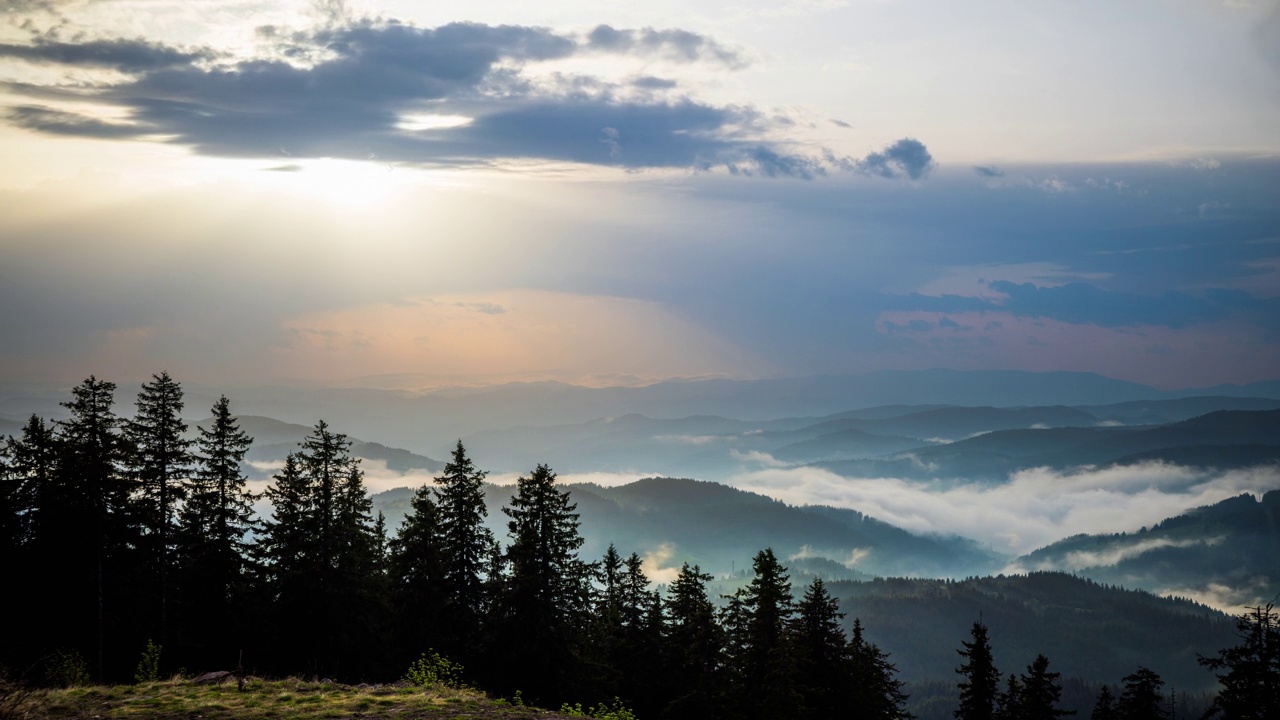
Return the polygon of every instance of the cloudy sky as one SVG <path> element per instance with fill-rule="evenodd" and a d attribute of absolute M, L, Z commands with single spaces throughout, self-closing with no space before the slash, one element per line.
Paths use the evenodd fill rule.
<path fill-rule="evenodd" d="M 709 0 L 589 3 L 227 0 L 6 0 L 0 17 L 0 379 L 76 381 L 90 373 L 124 382 L 165 368 L 178 379 L 227 384 L 290 381 L 413 387 L 549 378 L 598 385 L 695 376 L 767 377 L 904 368 L 1084 370 L 1171 388 L 1280 378 L 1280 7 L 1272 0 L 995 1 L 803 0 L 737 3 Z"/>

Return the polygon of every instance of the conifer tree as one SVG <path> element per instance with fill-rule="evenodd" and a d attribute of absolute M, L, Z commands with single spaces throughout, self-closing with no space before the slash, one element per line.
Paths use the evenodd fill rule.
<path fill-rule="evenodd" d="M 1221 650 L 1216 657 L 1199 657 L 1200 664 L 1216 672 L 1220 688 L 1209 711 L 1209 716 L 1220 716 L 1226 720 L 1248 720 L 1280 717 L 1280 613 L 1275 612 L 1273 603 L 1254 607 L 1237 617 L 1236 625 L 1240 643 L 1233 647 Z"/>
<path fill-rule="evenodd" d="M 1164 720 L 1167 716 L 1164 707 L 1164 697 L 1161 691 L 1165 681 L 1156 673 L 1145 667 L 1141 667 L 1136 671 L 1123 679 L 1123 690 L 1117 704 L 1117 712 L 1122 720 Z"/>
<path fill-rule="evenodd" d="M 73 400 L 62 404 L 70 411 L 70 419 L 58 422 L 56 475 L 39 519 L 37 564 L 64 568 L 51 583 L 43 585 L 38 602 L 43 612 L 43 627 L 54 647 L 92 647 L 93 673 L 98 680 L 116 672 L 115 657 L 108 657 L 108 645 L 122 629 L 124 610 L 123 590 L 130 586 L 126 553 L 138 541 L 135 526 L 130 522 L 129 503 L 134 485 L 123 469 L 128 454 L 113 407 L 116 384 L 91 376 L 72 390 Z"/>
<path fill-rule="evenodd" d="M 32 415 L 24 426 L 20 438 L 10 437 L 0 450 L 5 459 L 3 499 L 5 516 L 3 534 L 5 544 L 15 552 L 25 548 L 34 540 L 42 506 L 47 502 L 46 496 L 50 493 L 55 477 L 57 453 L 53 431 L 39 416 Z"/>
<path fill-rule="evenodd" d="M 212 419 L 208 428 L 200 428 L 193 457 L 196 464 L 190 481 L 188 498 L 180 510 L 178 533 L 181 562 L 180 581 L 181 612 L 190 662 L 229 661 L 234 651 L 242 650 L 251 631 L 246 622 L 250 568 L 248 536 L 258 525 L 254 517 L 253 494 L 247 490 L 241 466 L 253 439 L 239 427 L 238 420 L 231 413 L 228 399 L 223 395 L 212 408 Z"/>
<path fill-rule="evenodd" d="M 333 433 L 322 419 L 288 459 L 275 484 L 266 494 L 273 504 L 273 517 L 265 525 L 262 547 L 275 605 L 274 624 L 278 644 L 302 660 L 291 663 L 316 673 L 361 678 L 380 662 L 381 643 L 376 642 L 374 618 L 383 599 L 379 591 L 385 585 L 378 573 L 377 544 L 369 500 L 357 461 L 349 455 L 350 441 L 343 434 Z"/>
<path fill-rule="evenodd" d="M 442 639 L 449 656 L 466 664 L 473 659 L 480 640 L 482 619 L 487 601 L 485 597 L 485 580 L 489 556 L 496 544 L 492 533 L 484 523 L 488 513 L 485 503 L 484 482 L 487 473 L 477 469 L 459 439 L 441 475 L 435 478 L 439 530 L 444 563 L 443 567 L 442 586 L 449 613 L 448 634 Z"/>
<path fill-rule="evenodd" d="M 965 660 L 956 672 L 964 678 L 958 685 L 960 692 L 960 705 L 954 714 L 957 720 L 991 720 L 993 716 L 1000 676 L 995 666 L 988 638 L 987 627 L 980 621 L 973 623 L 971 631 L 972 640 L 962 642 L 963 649 L 957 651 Z"/>
<path fill-rule="evenodd" d="M 798 703 L 793 660 L 787 642 L 786 630 L 794 611 L 789 577 L 770 547 L 757 553 L 753 561 L 754 576 L 748 586 L 737 593 L 738 607 L 731 606 L 727 619 L 726 630 L 732 638 L 733 691 L 740 703 L 737 710 L 744 717 L 762 720 L 789 717 Z"/>
<path fill-rule="evenodd" d="M 411 501 L 411 509 L 402 522 L 399 532 L 389 543 L 389 580 L 397 627 L 401 635 L 399 643 L 411 659 L 428 650 L 438 648 L 444 626 L 452 620 L 446 615 L 447 598 L 444 578 L 447 562 L 440 525 L 440 512 L 431 488 L 423 484 L 415 493 Z"/>
<path fill-rule="evenodd" d="M 913 716 L 905 710 L 908 697 L 903 688 L 905 684 L 896 677 L 896 668 L 889 660 L 889 656 L 876 645 L 865 640 L 860 620 L 855 620 L 849 644 L 851 674 L 850 685 L 853 696 L 851 703 L 853 716 L 870 720 L 910 720 Z"/>
<path fill-rule="evenodd" d="M 1115 704 L 1115 699 L 1108 685 L 1104 684 L 1100 690 L 1091 713 L 1090 720 L 1119 720 L 1118 714 Z"/>
<path fill-rule="evenodd" d="M 1064 711 L 1058 707 L 1062 692 L 1060 673 L 1048 671 L 1049 661 L 1042 653 L 1028 667 L 1028 672 L 1021 677 L 1021 691 L 1015 706 L 1017 713 L 1013 716 L 1021 720 L 1053 720 L 1075 714 L 1074 711 Z"/>
<path fill-rule="evenodd" d="M 186 496 L 192 458 L 190 451 L 192 442 L 186 439 L 187 424 L 179 417 L 184 407 L 182 387 L 165 372 L 152 376 L 152 382 L 142 384 L 136 403 L 135 417 L 125 425 L 125 434 L 131 445 L 131 469 L 136 479 L 137 494 L 134 503 L 143 531 L 144 564 L 155 585 L 155 593 L 149 593 L 155 608 L 155 628 L 162 646 L 169 644 L 168 625 L 171 568 L 175 546 L 177 506 Z"/>
<path fill-rule="evenodd" d="M 821 578 L 815 578 L 797 605 L 797 615 L 791 629 L 801 705 L 800 717 L 819 719 L 835 717 L 849 703 L 850 649 L 841 626 L 844 614 L 838 611 L 838 603 L 827 591 Z"/>
<path fill-rule="evenodd" d="M 668 589 L 666 602 L 665 645 L 664 656 L 669 667 L 668 684 L 671 698 L 663 714 L 672 720 L 693 720 L 697 718 L 714 718 L 720 702 L 721 692 L 720 656 L 723 646 L 722 631 L 716 620 L 715 608 L 707 596 L 706 585 L 712 578 L 711 574 L 702 573 L 699 567 L 684 563 L 679 573 Z"/>
<path fill-rule="evenodd" d="M 528 477 L 519 477 L 516 492 L 504 512 L 510 519 L 508 527 L 512 541 L 506 553 L 510 569 L 501 609 L 502 630 L 497 662 L 506 691 L 514 691 L 510 684 L 517 681 L 531 685 L 540 696 L 532 699 L 554 704 L 570 699 L 580 678 L 581 636 L 589 606 L 591 568 L 575 554 L 584 541 L 579 532 L 579 517 L 568 493 L 555 488 L 555 472 L 540 463 Z"/>
<path fill-rule="evenodd" d="M 1024 720 L 1027 716 L 1024 711 L 1024 687 L 1015 673 L 1011 673 L 1007 676 L 1005 689 L 997 695 L 993 717 L 997 720 Z"/>
<path fill-rule="evenodd" d="M 619 606 L 621 618 L 620 652 L 614 665 L 622 672 L 618 693 L 631 701 L 638 715 L 653 717 L 661 707 L 657 699 L 661 682 L 659 670 L 660 665 L 663 627 L 660 597 L 649 589 L 649 580 L 643 570 L 643 562 L 638 554 L 632 553 L 623 562 L 623 572 L 619 580 Z"/>

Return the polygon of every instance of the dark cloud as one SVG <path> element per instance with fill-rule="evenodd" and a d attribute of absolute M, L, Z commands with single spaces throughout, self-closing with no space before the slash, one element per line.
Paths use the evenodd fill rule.
<path fill-rule="evenodd" d="M 673 80 L 669 79 L 652 76 L 642 76 L 631 81 L 631 84 L 636 87 L 646 89 L 671 89 L 677 87 L 677 82 Z"/>
<path fill-rule="evenodd" d="M 874 152 L 856 162 L 856 169 L 863 173 L 891 179 L 905 176 L 913 180 L 919 180 L 928 175 L 935 165 L 931 155 L 923 143 L 912 138 L 903 138 L 879 152 Z"/>
<path fill-rule="evenodd" d="M 107 68 L 130 72 L 139 72 L 186 65 L 199 61 L 212 60 L 218 56 L 210 49 L 187 50 L 139 39 L 132 40 L 124 39 L 98 40 L 82 42 L 64 42 L 38 37 L 35 42 L 29 45 L 0 44 L 0 57 L 14 58 L 36 63 Z"/>
<path fill-rule="evenodd" d="M 136 76 L 92 92 L 92 101 L 117 106 L 131 122 L 117 124 L 33 104 L 10 112 L 10 123 L 53 134 L 106 138 L 146 135 L 189 146 L 204 154 L 235 157 L 338 157 L 442 165 L 466 165 L 521 158 L 617 165 L 629 168 L 672 167 L 697 168 L 726 167 L 737 173 L 810 178 L 825 174 L 824 160 L 796 155 L 750 137 L 783 126 L 749 108 L 712 106 L 689 98 L 635 97 L 634 89 L 671 89 L 674 81 L 648 76 L 619 85 L 588 76 L 555 76 L 534 82 L 521 73 L 525 64 L 568 57 L 580 52 L 654 54 L 687 62 L 706 60 L 735 66 L 742 60 L 706 37 L 680 30 L 595 28 L 585 40 L 543 28 L 457 23 L 425 29 L 390 20 L 333 21 L 328 26 L 304 32 L 259 27 L 259 36 L 274 47 L 275 57 L 221 62 L 209 50 L 182 50 L 140 41 L 98 40 L 78 44 L 46 41 L 0 47 L 0 55 L 71 66 L 113 67 Z M 424 113 L 465 115 L 473 120 L 462 126 L 414 130 L 405 117 Z M 893 163 L 919 178 L 913 159 L 893 149 Z M 34 87 L 27 93 L 36 96 L 65 89 Z"/>
<path fill-rule="evenodd" d="M 974 166 L 973 169 L 975 173 L 983 177 L 990 178 L 996 178 L 1003 177 L 1005 174 L 1003 170 L 995 166 Z"/>
<path fill-rule="evenodd" d="M 101 120 L 81 115 L 40 106 L 27 106 L 12 107 L 7 114 L 8 121 L 19 127 L 49 134 L 108 139 L 130 138 L 146 134 L 146 130 L 137 126 L 105 122 Z"/>
<path fill-rule="evenodd" d="M 720 45 L 710 38 L 684 30 L 644 28 L 640 29 L 617 29 L 603 24 L 598 26 L 587 35 L 587 44 L 591 49 L 616 53 L 633 53 L 659 55 L 668 59 L 684 62 L 691 62 L 703 60 L 713 60 L 732 68 L 744 67 L 747 63 L 739 54 Z"/>

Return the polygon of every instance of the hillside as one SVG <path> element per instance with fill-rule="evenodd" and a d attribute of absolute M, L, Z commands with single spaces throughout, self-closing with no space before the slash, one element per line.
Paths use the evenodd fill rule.
<path fill-rule="evenodd" d="M 797 559 L 825 577 L 857 578 L 878 575 L 959 576 L 992 572 L 1005 564 L 1005 559 L 965 539 L 915 535 L 852 510 L 821 507 L 793 507 L 767 497 L 710 482 L 669 478 L 649 478 L 611 489 L 591 484 L 566 484 L 580 516 L 584 558 L 599 558 L 612 541 L 624 555 L 633 551 L 652 558 L 645 571 L 658 578 L 685 561 L 701 565 L 704 570 L 721 575 L 744 567 L 758 550 L 770 545 L 780 557 Z M 397 528 L 409 506 L 412 490 L 403 488 L 374 495 L 375 511 L 385 512 L 389 528 Z M 506 517 L 501 511 L 513 492 L 512 487 L 487 485 L 488 525 L 500 539 L 506 536 Z"/>
<path fill-rule="evenodd" d="M 279 421 L 272 418 L 250 415 L 238 417 L 240 428 L 255 439 L 245 459 L 250 463 L 259 463 L 265 466 L 283 461 L 288 454 L 297 450 L 300 442 L 312 432 L 312 427 Z M 443 469 L 445 463 L 403 449 L 388 447 L 379 443 L 366 441 L 348 436 L 351 443 L 350 453 L 354 457 L 385 463 L 388 469 L 400 473 L 415 471 L 438 472 Z M 253 479 L 267 479 L 273 471 L 260 469 L 251 464 L 246 469 Z M 207 428 L 212 419 L 198 421 L 191 430 L 193 438 L 198 428 Z"/>
<path fill-rule="evenodd" d="M 1230 617 L 1199 604 L 1111 587 L 1061 573 L 1034 573 L 1026 575 L 973 578 L 962 581 L 897 579 L 830 583 L 829 590 L 839 599 L 848 624 L 859 617 L 869 640 L 890 651 L 902 677 L 912 682 L 938 680 L 953 683 L 958 659 L 954 652 L 969 635 L 971 624 L 980 618 L 988 625 L 995 661 L 1001 670 L 1023 670 L 1039 652 L 1045 654 L 1062 675 L 1097 683 L 1115 683 L 1142 664 L 1156 670 L 1170 684 L 1195 693 L 1213 687 L 1214 677 L 1196 664 L 1197 653 L 1209 655 L 1236 642 Z"/>
<path fill-rule="evenodd" d="M 1258 500 L 1248 493 L 1172 518 L 1138 532 L 1103 535 L 1076 535 L 1018 558 L 1013 568 L 1030 570 L 1066 570 L 1103 582 L 1165 593 L 1198 596 L 1235 606 L 1269 601 L 1280 592 L 1280 490 L 1269 492 Z"/>

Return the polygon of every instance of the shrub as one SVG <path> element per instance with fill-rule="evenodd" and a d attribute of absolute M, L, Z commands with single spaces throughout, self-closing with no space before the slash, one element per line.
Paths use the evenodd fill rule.
<path fill-rule="evenodd" d="M 52 657 L 47 674 L 47 678 L 52 685 L 65 688 L 86 685 L 90 682 L 90 678 L 86 662 L 77 650 L 59 650 Z"/>
<path fill-rule="evenodd" d="M 611 704 L 602 703 L 585 711 L 580 703 L 574 705 L 564 704 L 560 709 L 561 714 L 572 717 L 594 718 L 598 720 L 637 720 L 634 712 L 624 706 L 620 698 L 615 697 Z"/>
<path fill-rule="evenodd" d="M 428 650 L 418 660 L 411 664 L 403 678 L 405 682 L 415 686 L 426 688 L 442 685 L 456 688 L 460 686 L 463 667 L 459 664 L 451 661 L 432 650 Z"/>
<path fill-rule="evenodd" d="M 162 646 L 157 645 L 149 638 L 143 651 L 135 672 L 134 679 L 136 683 L 155 682 L 159 680 L 159 665 Z"/>

